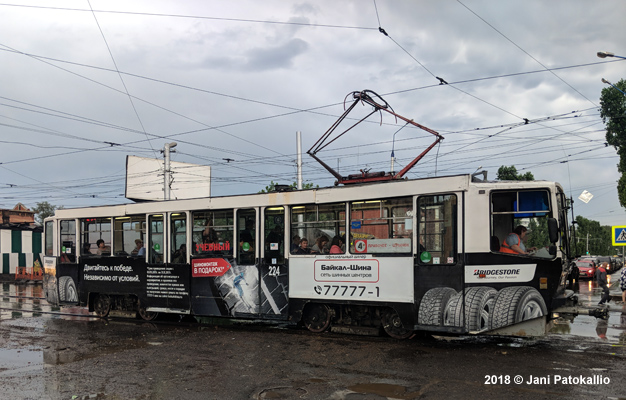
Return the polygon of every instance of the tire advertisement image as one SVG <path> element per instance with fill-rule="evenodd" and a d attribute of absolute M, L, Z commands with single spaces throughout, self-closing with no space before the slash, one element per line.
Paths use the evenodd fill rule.
<path fill-rule="evenodd" d="M 426 325 L 463 327 L 467 332 L 479 332 L 501 328 L 547 315 L 547 307 L 540 293 L 535 289 L 529 286 L 511 286 L 499 290 L 486 286 L 467 287 L 460 292 L 448 287 L 441 287 L 430 289 L 423 297 L 419 307 L 418 318 L 418 324 Z"/>

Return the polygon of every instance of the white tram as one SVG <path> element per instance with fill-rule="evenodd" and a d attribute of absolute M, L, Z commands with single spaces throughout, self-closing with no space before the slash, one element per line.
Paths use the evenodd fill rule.
<path fill-rule="evenodd" d="M 279 320 L 302 324 L 317 333 L 334 326 L 381 328 L 393 338 L 406 338 L 416 330 L 456 333 L 480 332 L 529 333 L 522 324 L 544 327 L 553 310 L 566 302 L 569 249 L 565 194 L 558 183 L 543 181 L 492 182 L 465 175 L 412 180 L 395 180 L 371 184 L 234 196 L 136 203 L 121 205 L 59 210 L 45 221 L 45 288 L 47 300 L 53 304 L 86 306 L 104 318 L 112 309 L 133 310 L 149 321 L 161 313 L 190 314 L 197 317 L 223 317 Z M 501 253 L 501 243 L 519 224 L 530 228 L 534 240 L 546 240 L 533 254 Z M 301 247 L 303 238 L 308 239 L 308 248 Z"/>

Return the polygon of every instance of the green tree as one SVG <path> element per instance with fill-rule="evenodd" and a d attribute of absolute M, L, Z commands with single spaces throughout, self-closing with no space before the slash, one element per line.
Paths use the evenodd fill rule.
<path fill-rule="evenodd" d="M 620 158 L 618 165 L 618 171 L 621 175 L 617 185 L 619 201 L 622 207 L 626 207 L 626 109 L 626 96 L 618 90 L 611 86 L 603 89 L 601 93 L 600 102 L 600 114 L 606 126 L 606 138 L 608 144 L 615 147 Z M 622 78 L 615 86 L 626 93 L 626 82 Z"/>
<path fill-rule="evenodd" d="M 43 225 L 44 219 L 50 216 L 54 215 L 55 210 L 59 209 L 63 209 L 63 206 L 58 206 L 52 205 L 46 201 L 41 202 L 37 202 L 35 207 L 31 210 L 35 212 L 35 219 L 38 223 Z"/>
<path fill-rule="evenodd" d="M 532 173 L 528 172 L 524 174 L 518 174 L 516 167 L 514 166 L 506 167 L 508 166 L 501 166 L 497 172 L 497 180 L 520 180 L 531 181 L 535 179 Z"/>
<path fill-rule="evenodd" d="M 527 227 L 529 232 L 526 244 L 527 247 L 535 247 L 539 248 L 545 246 L 549 243 L 548 222 L 547 218 L 531 218 L 529 222 Z"/>
<path fill-rule="evenodd" d="M 271 181 L 270 184 L 260 191 L 257 193 L 267 193 L 275 191 L 275 188 L 278 183 Z M 312 183 L 303 183 L 303 190 L 317 188 L 319 188 L 319 185 L 316 185 Z M 293 183 L 288 186 L 293 190 L 297 190 L 297 184 L 298 183 L 294 182 Z"/>
<path fill-rule="evenodd" d="M 587 219 L 581 216 L 576 216 L 576 240 L 573 244 L 574 254 L 579 255 L 584 255 L 588 251 L 590 255 L 610 255 L 612 252 L 611 227 L 607 226 L 601 226 L 598 221 Z"/>

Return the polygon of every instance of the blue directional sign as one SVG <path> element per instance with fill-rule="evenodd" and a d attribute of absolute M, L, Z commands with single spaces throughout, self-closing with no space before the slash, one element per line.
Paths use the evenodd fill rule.
<path fill-rule="evenodd" d="M 626 246 L 626 226 L 612 226 L 612 242 L 613 246 Z"/>

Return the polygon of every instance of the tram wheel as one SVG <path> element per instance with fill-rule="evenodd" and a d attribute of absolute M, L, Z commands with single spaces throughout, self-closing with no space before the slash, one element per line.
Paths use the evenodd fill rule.
<path fill-rule="evenodd" d="M 413 335 L 414 331 L 409 329 L 404 328 L 400 318 L 396 311 L 392 309 L 388 309 L 383 312 L 382 318 L 382 323 L 384 331 L 391 337 L 397 339 L 407 339 Z"/>
<path fill-rule="evenodd" d="M 319 333 L 323 332 L 329 328 L 331 320 L 331 311 L 328 306 L 323 304 L 312 303 L 308 304 L 304 311 L 303 317 L 303 321 L 305 325 L 310 331 L 315 333 Z"/>
<path fill-rule="evenodd" d="M 138 314 L 143 320 L 148 321 L 152 321 L 158 317 L 159 313 L 157 312 L 147 311 L 145 306 L 141 300 L 139 300 L 137 310 Z"/>
<path fill-rule="evenodd" d="M 108 295 L 104 294 L 98 294 L 95 299 L 94 304 L 94 310 L 97 316 L 102 318 L 107 317 L 109 313 L 111 308 L 111 299 Z"/>

